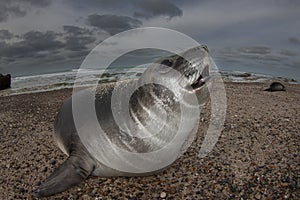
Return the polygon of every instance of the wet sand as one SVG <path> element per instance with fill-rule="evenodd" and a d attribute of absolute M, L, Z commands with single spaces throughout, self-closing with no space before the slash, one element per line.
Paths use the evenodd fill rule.
<path fill-rule="evenodd" d="M 78 185 L 60 194 L 53 196 L 47 199 L 159 199 L 163 197 L 170 199 L 300 199 L 300 85 L 292 85 L 286 84 L 287 92 L 266 92 L 262 90 L 268 87 L 268 83 L 226 83 L 227 111 L 225 126 L 217 144 L 209 155 L 201 159 L 197 157 L 201 143 L 209 122 L 209 106 L 204 109 L 197 137 L 186 153 L 169 168 L 160 174 L 147 177 L 126 177 L 110 178 L 92 177 Z M 61 163 L 67 158 L 55 144 L 52 137 L 53 125 L 56 113 L 63 101 L 71 95 L 71 89 L 64 89 L 55 91 L 0 97 L 0 199 L 34 199 L 32 192 L 35 185 L 42 181 Z"/>

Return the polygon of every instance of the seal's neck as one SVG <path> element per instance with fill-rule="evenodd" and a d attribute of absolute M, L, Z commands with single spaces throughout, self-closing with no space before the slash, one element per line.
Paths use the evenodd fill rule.
<path fill-rule="evenodd" d="M 162 113 L 178 112 L 179 107 L 179 103 L 172 91 L 165 87 L 161 85 L 155 84 L 146 84 L 141 87 L 134 92 L 130 99 L 130 106 L 129 111 L 132 116 L 135 120 L 141 121 L 141 122 L 146 120 L 150 117 L 157 116 L 157 117 L 162 116 Z M 135 116 L 133 117 L 133 113 Z"/>

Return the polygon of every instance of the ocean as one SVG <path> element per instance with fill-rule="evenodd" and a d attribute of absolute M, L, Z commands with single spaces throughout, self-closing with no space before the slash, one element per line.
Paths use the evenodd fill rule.
<path fill-rule="evenodd" d="M 122 80 L 134 79 L 139 77 L 144 71 L 147 67 L 141 67 L 137 68 L 113 68 L 105 71 L 103 70 L 82 70 L 74 69 L 67 71 L 63 72 L 34 75 L 26 76 L 12 77 L 12 82 L 11 87 L 12 88 L 0 91 L 0 96 L 14 95 L 18 94 L 31 93 L 46 91 L 57 90 L 67 88 L 72 88 L 74 84 L 75 79 L 78 72 L 80 72 L 80 84 L 77 86 L 82 86 L 84 87 L 93 85 L 95 82 L 102 83 L 114 82 Z M 253 73 L 237 71 L 221 71 L 220 73 L 224 82 L 267 82 L 278 81 L 291 83 L 298 84 L 296 80 L 290 78 L 282 77 L 278 77 L 270 75 Z"/>

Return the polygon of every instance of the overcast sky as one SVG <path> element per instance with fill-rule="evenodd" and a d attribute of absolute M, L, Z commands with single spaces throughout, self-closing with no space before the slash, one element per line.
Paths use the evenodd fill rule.
<path fill-rule="evenodd" d="M 201 43 L 207 44 L 212 53 L 212 55 L 220 69 L 272 73 L 276 75 L 289 76 L 300 80 L 300 1 L 296 0 L 190 0 L 181 1 L 177 0 L 0 0 L 0 73 L 10 73 L 18 75 L 27 75 L 36 73 L 61 71 L 66 69 L 77 68 L 90 50 L 102 41 L 112 35 L 132 28 L 152 26 L 170 28 L 186 34 Z"/>

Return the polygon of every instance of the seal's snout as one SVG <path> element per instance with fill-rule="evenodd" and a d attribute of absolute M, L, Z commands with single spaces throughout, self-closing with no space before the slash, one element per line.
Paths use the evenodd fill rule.
<path fill-rule="evenodd" d="M 205 84 L 205 80 L 202 76 L 201 74 L 198 79 L 193 83 L 191 85 L 192 88 L 195 89 L 196 89 L 204 85 Z"/>
<path fill-rule="evenodd" d="M 209 73 L 209 69 L 211 66 L 211 59 L 209 55 L 209 51 L 207 46 L 206 45 L 202 45 L 197 47 L 196 47 L 189 50 L 183 53 L 182 55 L 186 61 L 187 62 L 183 64 L 183 73 L 187 79 L 188 84 L 187 88 L 192 88 L 192 90 L 197 90 L 201 88 L 208 81 Z"/>
<path fill-rule="evenodd" d="M 195 90 L 196 90 L 202 87 L 209 79 L 209 68 L 207 65 L 203 70 L 199 77 L 191 84 L 192 89 Z"/>
<path fill-rule="evenodd" d="M 158 70 L 161 76 L 162 75 L 166 77 L 170 77 L 170 80 L 177 80 L 180 82 L 180 86 L 192 92 L 201 88 L 208 81 L 209 73 L 209 69 L 212 65 L 212 60 L 209 54 L 208 46 L 204 45 L 200 45 L 192 48 L 179 54 L 177 54 L 167 57 L 161 59 L 155 62 L 165 67 L 159 67 L 157 71 L 154 71 L 154 75 Z M 179 72 L 178 78 L 174 71 Z"/>

